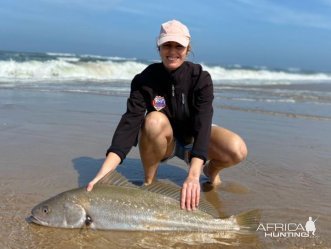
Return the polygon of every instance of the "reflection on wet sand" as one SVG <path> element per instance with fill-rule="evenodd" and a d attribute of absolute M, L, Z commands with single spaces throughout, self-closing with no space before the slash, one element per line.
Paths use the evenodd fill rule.
<path fill-rule="evenodd" d="M 262 232 L 255 232 L 244 234 L 223 232 L 219 234 L 175 233 L 151 233 L 58 229 L 39 226 L 26 222 L 32 207 L 39 202 L 66 190 L 85 185 L 95 174 L 101 165 L 109 140 L 124 109 L 125 98 L 88 94 L 54 93 L 19 90 L 4 90 L 0 91 L 0 137 L 0 248 L 158 248 L 272 248 L 331 248 L 330 231 L 331 218 L 330 213 L 331 205 L 330 136 L 331 124 L 329 120 L 314 119 L 296 116 L 272 115 L 267 113 L 225 109 L 215 108 L 215 122 L 232 129 L 242 136 L 248 144 L 249 152 L 248 160 L 221 173 L 223 183 L 220 187 L 213 189 L 203 186 L 206 197 L 217 209 L 221 217 L 225 217 L 258 208 L 262 211 L 261 223 L 304 223 L 310 217 L 316 217 L 316 238 L 265 238 Z M 166 179 L 181 185 L 187 174 L 187 169 L 180 161 L 174 160 L 160 166 L 157 178 Z M 133 149 L 123 164 L 118 169 L 127 179 L 142 180 L 142 167 L 137 150 Z M 276 110 L 288 109 L 287 105 L 269 105 Z M 251 108 L 255 107 L 262 108 L 261 104 L 252 101 Z M 117 103 L 123 103 L 120 111 Z M 207 178 L 201 177 L 203 183 Z"/>

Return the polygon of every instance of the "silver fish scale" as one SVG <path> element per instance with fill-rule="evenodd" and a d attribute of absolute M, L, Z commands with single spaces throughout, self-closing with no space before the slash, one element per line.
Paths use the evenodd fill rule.
<path fill-rule="evenodd" d="M 112 186 L 102 187 L 104 186 L 98 186 L 90 193 L 82 191 L 85 201 L 88 196 L 88 202 L 82 203 L 87 213 L 93 221 L 91 225 L 92 228 L 101 229 L 128 230 L 142 230 L 165 231 L 173 230 L 192 231 L 208 231 L 233 230 L 237 230 L 237 226 L 234 220 L 215 219 L 210 215 L 199 210 L 192 212 L 181 210 L 178 201 L 168 197 L 159 194 L 141 190 L 137 188 L 131 188 Z"/>
<path fill-rule="evenodd" d="M 233 216 L 227 219 L 214 219 L 215 215 L 209 204 L 204 200 L 200 200 L 201 210 L 189 212 L 180 208 L 180 187 L 161 182 L 139 188 L 131 183 L 117 172 L 115 171 L 106 175 L 102 180 L 100 184 L 97 184 L 91 192 L 87 192 L 85 187 L 71 190 L 64 192 L 45 201 L 33 208 L 31 217 L 33 222 L 43 225 L 54 227 L 77 228 L 88 226 L 95 229 L 116 230 L 171 231 L 191 231 L 214 232 L 233 230 L 240 230 L 237 217 Z M 240 224 L 256 223 L 256 217 L 255 213 L 240 215 Z"/>

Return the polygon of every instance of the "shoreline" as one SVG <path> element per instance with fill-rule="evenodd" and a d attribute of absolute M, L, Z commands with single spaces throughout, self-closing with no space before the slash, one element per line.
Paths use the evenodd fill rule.
<path fill-rule="evenodd" d="M 77 233 L 73 231 L 50 229 L 33 226 L 25 221 L 32 207 L 41 201 L 63 191 L 80 186 L 84 186 L 95 174 L 100 167 L 118 122 L 126 107 L 126 97 L 58 92 L 42 92 L 17 89 L 0 91 L 0 114 L 1 118 L 0 129 L 0 174 L 1 220 L 5 227 L 0 233 L 0 244 L 2 248 L 40 246 L 56 242 L 60 235 L 67 233 L 71 240 L 67 240 L 62 248 L 73 248 L 79 243 L 86 246 L 91 246 L 88 237 L 93 235 L 81 236 L 79 241 L 70 237 Z M 231 248 L 240 248 L 236 242 L 244 243 L 249 248 L 256 248 L 257 243 L 269 248 L 293 248 L 293 246 L 307 246 L 315 244 L 319 248 L 331 246 L 329 226 L 331 222 L 329 211 L 331 207 L 331 190 L 329 162 L 331 143 L 331 120 L 310 119 L 228 109 L 220 109 L 216 103 L 214 118 L 215 123 L 230 129 L 241 135 L 247 143 L 249 151 L 248 159 L 239 165 L 224 170 L 221 176 L 224 183 L 221 187 L 207 194 L 211 202 L 218 206 L 220 213 L 230 215 L 257 208 L 262 210 L 262 224 L 274 222 L 285 223 L 305 223 L 309 216 L 320 217 L 316 224 L 318 238 L 304 240 L 293 238 L 281 241 L 276 239 L 266 239 L 259 231 L 252 237 L 237 236 L 233 239 L 221 238 L 224 243 L 229 243 Z M 142 169 L 138 149 L 134 147 L 118 170 L 128 178 L 135 180 L 142 179 Z M 186 174 L 185 164 L 176 158 L 160 166 L 159 178 L 167 178 L 180 185 Z M 126 232 L 114 237 L 107 233 L 96 233 L 103 238 L 100 248 L 106 248 L 111 239 L 118 239 L 120 246 L 127 236 Z M 161 245 L 166 242 L 156 235 L 151 235 L 155 242 L 149 246 Z M 144 235 L 136 234 L 129 240 L 130 244 L 138 240 Z M 184 247 L 185 243 L 181 238 L 178 243 Z M 201 182 L 207 179 L 202 175 Z M 215 242 L 215 249 L 220 245 Z"/>

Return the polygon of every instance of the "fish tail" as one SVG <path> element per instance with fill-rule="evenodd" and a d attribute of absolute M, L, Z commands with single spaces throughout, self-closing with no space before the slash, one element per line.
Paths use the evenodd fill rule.
<path fill-rule="evenodd" d="M 235 216 L 237 223 L 240 227 L 240 229 L 251 230 L 256 230 L 259 224 L 261 216 L 260 210 L 259 209 L 256 209 L 241 213 Z"/>

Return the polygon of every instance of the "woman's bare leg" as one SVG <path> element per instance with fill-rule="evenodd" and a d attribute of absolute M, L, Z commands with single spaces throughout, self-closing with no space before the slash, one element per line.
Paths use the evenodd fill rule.
<path fill-rule="evenodd" d="M 167 117 L 163 113 L 154 111 L 148 114 L 145 118 L 141 131 L 140 135 L 139 144 L 140 154 L 144 169 L 145 175 L 145 184 L 150 184 L 155 180 L 157 172 L 158 166 L 161 160 L 166 158 L 170 156 L 173 151 L 175 145 L 173 137 L 173 131 L 170 123 Z"/>
<path fill-rule="evenodd" d="M 203 170 L 204 174 L 208 177 L 211 184 L 216 185 L 220 184 L 221 180 L 219 174 L 222 169 L 235 165 L 244 160 L 247 156 L 247 148 L 245 143 L 241 137 L 233 132 L 219 126 L 212 126 L 210 143 L 208 150 L 208 157 L 210 160 L 205 166 Z"/>

